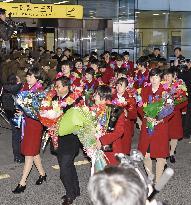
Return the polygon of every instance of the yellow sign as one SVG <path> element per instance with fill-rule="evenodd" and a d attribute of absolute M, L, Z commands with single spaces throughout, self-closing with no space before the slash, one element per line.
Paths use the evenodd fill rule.
<path fill-rule="evenodd" d="M 12 17 L 16 17 L 35 18 L 63 18 L 82 19 L 83 17 L 83 6 L 79 5 L 63 5 L 45 4 L 41 4 L 21 3 L 0 3 L 0 8 L 2 8 L 6 9 L 6 13 L 12 13 Z"/>

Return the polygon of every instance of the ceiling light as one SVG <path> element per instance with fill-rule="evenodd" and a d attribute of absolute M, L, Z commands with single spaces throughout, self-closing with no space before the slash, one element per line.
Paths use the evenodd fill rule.
<path fill-rule="evenodd" d="M 138 11 L 134 13 L 138 14 L 140 13 L 142 13 Z"/>
<path fill-rule="evenodd" d="M 8 2 L 12 2 L 14 0 L 6 0 L 2 1 L 7 3 Z"/>
<path fill-rule="evenodd" d="M 161 13 L 165 15 L 167 13 Z"/>
<path fill-rule="evenodd" d="M 160 15 L 156 13 L 152 15 L 157 16 Z"/>
<path fill-rule="evenodd" d="M 53 4 L 62 4 L 70 2 L 68 1 L 64 1 L 55 3 Z"/>

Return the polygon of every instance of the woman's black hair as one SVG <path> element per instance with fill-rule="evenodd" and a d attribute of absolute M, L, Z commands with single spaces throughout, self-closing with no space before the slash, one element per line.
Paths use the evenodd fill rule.
<path fill-rule="evenodd" d="M 85 70 L 85 73 L 87 73 L 93 76 L 94 76 L 95 72 L 93 68 L 89 67 Z"/>
<path fill-rule="evenodd" d="M 116 81 L 116 85 L 120 84 L 125 83 L 125 87 L 129 86 L 128 85 L 128 80 L 129 79 L 122 77 L 120 78 Z"/>
<path fill-rule="evenodd" d="M 118 74 L 122 74 L 127 75 L 128 72 L 127 69 L 122 68 L 118 68 L 120 69 L 116 69 L 118 70 Z"/>
<path fill-rule="evenodd" d="M 14 73 L 10 74 L 7 78 L 7 84 L 9 84 L 13 85 L 17 84 L 17 78 L 15 74 Z"/>
<path fill-rule="evenodd" d="M 163 76 L 164 75 L 172 74 L 173 78 L 175 76 L 177 72 L 175 67 L 171 67 L 167 69 L 166 68 L 163 72 Z"/>
<path fill-rule="evenodd" d="M 34 76 L 37 80 L 41 80 L 42 78 L 41 71 L 39 67 L 37 66 L 32 66 L 34 67 L 30 67 L 27 72 L 26 75 L 30 75 L 28 76 L 34 75 Z"/>
<path fill-rule="evenodd" d="M 64 64 L 65 65 L 71 66 L 72 64 L 72 62 L 68 60 L 63 60 L 61 63 L 61 68 Z"/>
<path fill-rule="evenodd" d="M 148 63 L 149 63 L 150 59 L 148 56 L 141 56 L 136 62 L 136 64 L 143 66 L 146 68 Z"/>
<path fill-rule="evenodd" d="M 149 72 L 149 78 L 155 76 L 159 76 L 162 80 L 163 75 L 163 72 L 158 68 L 154 68 L 150 70 L 152 71 Z"/>
<path fill-rule="evenodd" d="M 95 93 L 97 93 L 100 97 L 101 100 L 105 100 L 103 99 L 107 100 L 111 100 L 112 98 L 112 92 L 111 88 L 107 85 L 102 85 L 98 86 Z"/>
<path fill-rule="evenodd" d="M 68 77 L 64 76 L 61 77 L 56 79 L 55 81 L 58 82 L 56 81 L 61 81 L 63 87 L 67 86 L 70 87 L 71 83 L 70 84 L 70 79 Z"/>

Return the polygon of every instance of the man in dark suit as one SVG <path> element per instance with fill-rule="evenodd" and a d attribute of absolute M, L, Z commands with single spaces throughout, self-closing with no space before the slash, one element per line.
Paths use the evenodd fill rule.
<path fill-rule="evenodd" d="M 80 191 L 78 178 L 75 166 L 74 165 L 74 160 L 79 151 L 79 140 L 77 136 L 73 134 L 68 134 L 70 135 L 60 136 L 58 140 L 58 144 L 57 157 L 60 168 L 60 178 L 64 186 L 66 191 L 66 195 L 65 195 L 61 198 L 64 199 L 63 205 L 67 205 L 72 204 L 75 199 L 80 195 Z M 64 76 L 57 79 L 56 82 L 55 86 L 57 94 L 57 100 L 61 100 L 68 97 L 71 93 L 70 88 L 70 79 Z M 75 105 L 73 103 L 72 105 L 68 105 L 64 108 L 63 109 L 64 113 L 69 109 Z M 75 103 L 78 103 L 78 99 L 77 99 Z"/>
<path fill-rule="evenodd" d="M 6 41 L 10 39 L 12 34 L 13 34 L 14 30 L 14 28 L 7 24 L 6 19 L 6 10 L 2 8 L 0 8 L 0 39 L 4 39 L 2 40 Z"/>

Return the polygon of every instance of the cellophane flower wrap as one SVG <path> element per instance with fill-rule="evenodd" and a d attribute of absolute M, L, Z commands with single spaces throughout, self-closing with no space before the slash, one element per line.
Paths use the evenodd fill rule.
<path fill-rule="evenodd" d="M 67 135 L 72 133 L 77 134 L 79 139 L 83 145 L 84 149 L 87 154 L 91 159 L 92 163 L 91 174 L 100 170 L 103 170 L 107 163 L 105 159 L 103 151 L 100 150 L 96 147 L 97 141 L 105 132 L 102 125 L 101 124 L 101 118 L 99 118 L 96 114 L 96 109 L 90 109 L 90 108 L 86 106 L 82 106 L 80 107 L 74 107 L 69 109 L 60 120 L 59 123 L 59 127 L 58 132 L 60 137 L 61 136 Z"/>
<path fill-rule="evenodd" d="M 58 131 L 57 123 L 60 117 L 64 115 L 63 110 L 66 106 L 73 104 L 76 100 L 81 94 L 80 90 L 77 90 L 77 89 L 67 97 L 63 99 L 59 100 L 54 98 L 57 94 L 55 89 L 53 87 L 47 94 L 45 98 L 42 101 L 39 112 L 39 118 L 42 124 L 47 127 L 47 131 L 45 135 L 44 136 L 44 142 L 43 149 L 44 149 L 46 145 L 49 138 L 50 137 L 53 143 L 54 148 L 57 149 L 58 145 L 58 134 L 57 129 Z"/>
<path fill-rule="evenodd" d="M 152 96 L 149 96 L 148 103 L 144 103 L 143 106 L 143 110 L 145 114 L 146 117 L 149 117 L 157 120 L 158 121 L 159 121 L 170 115 L 174 110 L 174 103 L 172 95 L 171 96 L 168 92 L 164 91 L 162 94 L 162 97 L 157 99 L 153 100 Z M 149 135 L 153 135 L 154 134 L 155 122 L 151 122 L 147 121 L 147 131 Z"/>
<path fill-rule="evenodd" d="M 22 111 L 23 111 L 25 115 L 33 119 L 38 120 L 38 115 L 41 102 L 44 97 L 46 93 L 38 90 L 42 89 L 42 85 L 41 83 L 37 83 L 28 91 L 22 91 L 17 94 L 16 99 L 16 107 Z"/>

